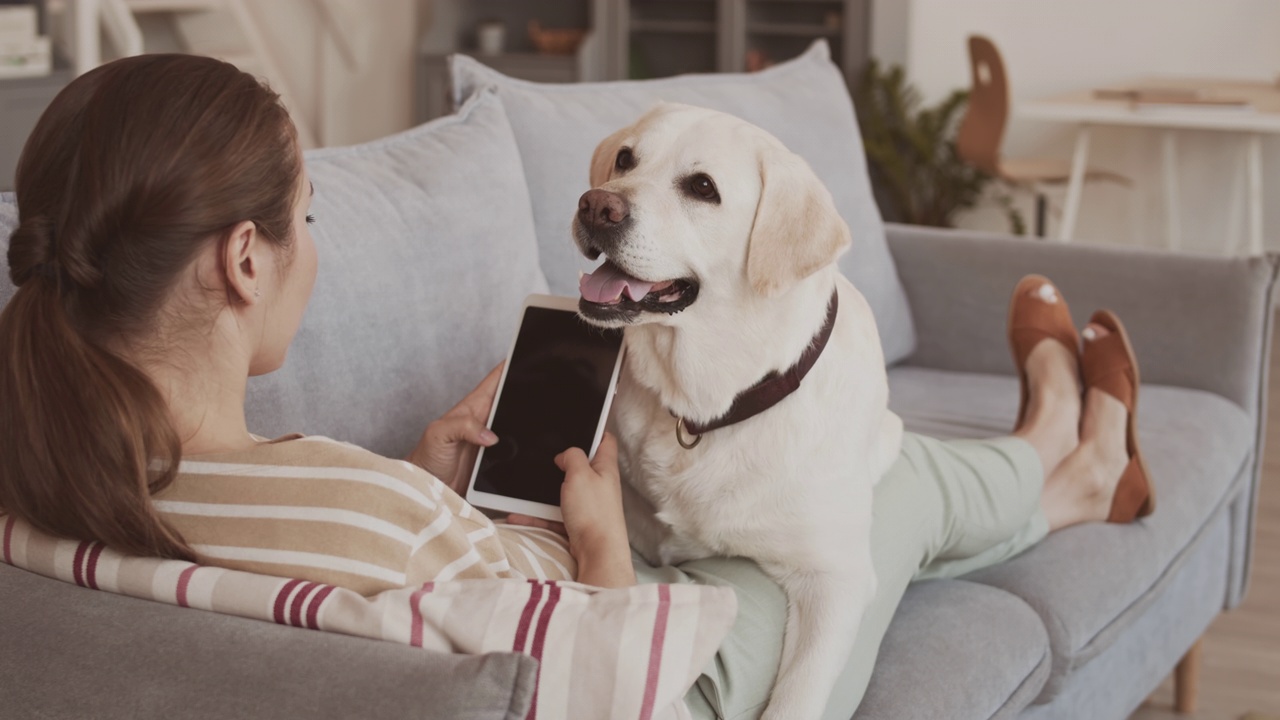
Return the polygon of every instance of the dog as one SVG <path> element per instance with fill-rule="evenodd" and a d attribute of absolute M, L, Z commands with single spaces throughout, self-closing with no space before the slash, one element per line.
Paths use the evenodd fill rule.
<path fill-rule="evenodd" d="M 903 424 L 887 407 L 888 389 L 882 350 L 872 313 L 864 298 L 839 272 L 834 262 L 851 243 L 850 231 L 837 212 L 830 194 L 805 161 L 764 130 L 728 114 L 665 102 L 597 145 L 590 164 L 590 190 L 581 197 L 571 232 L 578 247 L 590 260 L 607 259 L 596 271 L 582 278 L 579 315 L 593 326 L 624 329 L 626 357 L 611 422 L 619 441 L 626 516 L 631 544 L 655 566 L 710 556 L 751 557 L 787 593 L 788 607 L 781 664 L 764 718 L 798 720 L 820 717 L 876 588 L 870 545 L 873 487 L 898 456 Z"/>

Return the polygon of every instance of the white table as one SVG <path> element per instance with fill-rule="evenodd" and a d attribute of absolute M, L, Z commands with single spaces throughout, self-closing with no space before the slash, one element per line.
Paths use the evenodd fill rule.
<path fill-rule="evenodd" d="M 1162 168 L 1170 247 L 1177 248 L 1180 243 L 1180 226 L 1178 214 L 1178 193 L 1176 131 L 1182 129 L 1208 130 L 1238 133 L 1245 135 L 1244 165 L 1248 190 L 1247 207 L 1249 224 L 1248 249 L 1251 255 L 1264 252 L 1262 219 L 1262 134 L 1280 134 L 1280 87 L 1271 83 L 1150 78 L 1133 83 L 1132 87 L 1161 87 L 1200 90 L 1206 97 L 1241 98 L 1249 102 L 1252 109 L 1168 106 L 1138 107 L 1129 101 L 1097 99 L 1091 91 L 1073 93 L 1015 104 L 1015 117 L 1079 124 L 1059 239 L 1068 241 L 1074 232 L 1087 162 L 1091 126 L 1134 126 L 1162 130 Z"/>

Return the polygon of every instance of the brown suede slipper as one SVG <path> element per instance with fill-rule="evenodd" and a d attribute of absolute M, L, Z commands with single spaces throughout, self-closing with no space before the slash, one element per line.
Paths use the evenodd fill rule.
<path fill-rule="evenodd" d="M 1015 365 L 1020 378 L 1021 396 L 1015 431 L 1023 425 L 1029 398 L 1028 382 L 1025 367 L 1028 356 L 1037 344 L 1047 338 L 1060 342 L 1074 354 L 1079 354 L 1080 340 L 1064 298 L 1051 281 L 1042 276 L 1033 274 L 1022 278 L 1014 289 L 1010 304 L 1008 322 L 1008 337 Z"/>
<path fill-rule="evenodd" d="M 1101 338 L 1085 341 L 1081 359 L 1081 365 L 1086 394 L 1090 388 L 1096 388 L 1119 400 L 1127 409 L 1126 445 L 1130 460 L 1122 474 L 1114 495 L 1108 521 L 1115 523 L 1128 523 L 1151 514 L 1154 509 L 1154 489 L 1139 447 L 1136 426 L 1136 408 L 1140 381 L 1137 361 L 1127 334 L 1119 318 L 1109 311 L 1101 310 L 1092 315 L 1091 322 L 1108 330 L 1108 334 Z"/>

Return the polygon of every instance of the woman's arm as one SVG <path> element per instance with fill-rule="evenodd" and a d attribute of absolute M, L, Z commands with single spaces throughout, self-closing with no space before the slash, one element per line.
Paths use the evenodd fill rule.
<path fill-rule="evenodd" d="M 589 462 L 585 453 L 577 448 L 571 448 L 555 458 L 557 465 L 567 473 L 561 492 L 561 508 L 569 538 L 570 550 L 578 564 L 578 582 L 603 587 L 623 587 L 636 585 L 623 509 L 616 439 L 606 432 L 593 460 Z"/>
<path fill-rule="evenodd" d="M 518 515 L 510 515 L 508 523 L 547 528 L 568 536 L 571 552 L 578 565 L 577 581 L 601 587 L 622 587 L 636 584 L 623 512 L 616 440 L 606 432 L 594 460 L 589 461 L 582 449 L 572 448 L 556 457 L 556 464 L 567 474 L 560 493 L 564 524 Z M 459 495 L 464 493 L 479 446 L 491 447 L 498 439 L 486 426 L 502 370 L 501 363 L 469 394 L 444 416 L 427 427 L 418 445 L 408 459 L 445 483 Z"/>

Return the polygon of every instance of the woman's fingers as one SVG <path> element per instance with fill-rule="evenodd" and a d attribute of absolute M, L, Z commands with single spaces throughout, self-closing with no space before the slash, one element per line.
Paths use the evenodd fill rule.
<path fill-rule="evenodd" d="M 505 361 L 494 368 L 490 372 L 473 391 L 460 401 L 451 413 L 460 411 L 483 420 L 487 420 L 495 398 L 502 371 Z"/>
<path fill-rule="evenodd" d="M 591 461 L 591 466 L 599 473 L 604 473 L 616 471 L 617 467 L 617 445 L 615 437 L 610 432 L 605 432 L 594 457 Z"/>
<path fill-rule="evenodd" d="M 534 517 L 518 514 L 510 514 L 507 519 L 507 524 L 535 527 L 552 531 L 563 535 L 567 535 L 567 531 L 563 523 L 556 522 Z"/>
<path fill-rule="evenodd" d="M 570 448 L 559 455 L 555 457 L 555 462 L 560 469 L 568 474 L 586 467 L 591 467 L 586 455 L 580 448 Z"/>
<path fill-rule="evenodd" d="M 494 445 L 498 440 L 497 436 L 485 426 L 483 422 L 477 418 L 463 415 L 451 417 L 447 416 L 437 421 L 437 429 L 430 434 L 433 439 L 443 444 L 450 444 L 462 441 L 486 447 Z"/>

